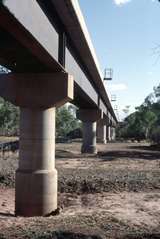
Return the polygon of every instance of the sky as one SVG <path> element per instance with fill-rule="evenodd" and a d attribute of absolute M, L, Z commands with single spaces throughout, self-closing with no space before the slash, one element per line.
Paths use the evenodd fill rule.
<path fill-rule="evenodd" d="M 120 119 L 127 115 L 123 114 L 123 109 L 129 106 L 130 112 L 134 111 L 136 107 L 143 103 L 145 97 L 153 91 L 153 87 L 160 84 L 160 4 L 157 0 L 79 0 L 82 12 L 98 58 L 102 72 L 104 72 L 104 68 L 112 68 L 114 72 L 113 75 L 113 80 L 105 82 L 105 85 L 107 89 L 108 95 L 116 95 L 116 102 L 112 102 L 113 107 L 118 106 L 118 112 Z"/>

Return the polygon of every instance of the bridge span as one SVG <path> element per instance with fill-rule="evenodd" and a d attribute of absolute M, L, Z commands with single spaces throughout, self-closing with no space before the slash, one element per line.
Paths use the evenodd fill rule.
<path fill-rule="evenodd" d="M 33 216 L 46 215 L 57 209 L 57 172 L 55 168 L 55 108 L 60 106 L 67 102 L 75 104 L 79 109 L 76 116 L 83 122 L 83 136 L 82 153 L 96 153 L 96 137 L 101 142 L 106 143 L 107 136 L 110 139 L 110 129 L 116 126 L 117 120 L 106 91 L 96 55 L 82 14 L 77 0 L 8 0 L 0 0 L 0 64 L 11 70 L 10 74 L 0 74 L 0 96 L 20 107 L 21 114 L 20 121 L 20 154 L 19 167 L 16 173 L 16 196 L 15 211 L 16 215 Z"/>

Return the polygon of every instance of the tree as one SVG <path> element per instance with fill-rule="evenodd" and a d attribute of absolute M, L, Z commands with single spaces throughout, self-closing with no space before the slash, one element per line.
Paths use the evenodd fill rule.
<path fill-rule="evenodd" d="M 1 98 L 0 99 L 0 128 L 1 134 L 8 135 L 17 135 L 19 132 L 19 108 L 8 102 Z"/>
<path fill-rule="evenodd" d="M 80 127 L 80 124 L 78 120 L 77 120 L 72 112 L 73 107 L 68 109 L 66 108 L 68 107 L 64 106 L 56 110 L 56 135 L 59 137 L 66 137 L 69 132 Z"/>
<path fill-rule="evenodd" d="M 17 107 L 0 97 L 0 133 L 4 135 L 18 135 L 19 133 L 19 125 L 20 111 L 18 107 Z M 61 137 L 66 137 L 69 132 L 75 129 L 80 128 L 80 122 L 76 119 L 75 114 L 75 110 L 76 110 L 74 106 L 69 106 L 68 108 L 64 106 L 56 110 L 56 136 Z"/>
<path fill-rule="evenodd" d="M 121 137 L 128 138 L 133 138 L 139 141 L 139 140 L 144 139 L 151 139 L 151 133 L 153 137 L 153 135 L 155 131 L 153 133 L 153 127 L 155 130 L 156 126 L 160 125 L 160 103 L 159 99 L 160 87 L 158 86 L 159 87 L 154 87 L 154 92 L 148 95 L 145 99 L 143 104 L 138 107 L 137 107 L 135 112 L 126 117 L 124 126 L 119 130 L 119 135 L 121 135 Z"/>

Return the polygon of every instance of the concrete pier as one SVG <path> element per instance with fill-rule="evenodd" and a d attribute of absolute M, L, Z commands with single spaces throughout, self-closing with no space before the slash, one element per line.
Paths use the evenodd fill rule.
<path fill-rule="evenodd" d="M 84 110 L 79 110 L 77 114 L 77 117 L 82 121 L 83 125 L 83 141 L 82 145 L 81 152 L 84 153 L 96 154 L 97 152 L 97 146 L 96 144 L 97 140 L 96 131 L 97 125 L 97 121 L 102 118 L 102 111 L 97 109 L 82 109 Z"/>
<path fill-rule="evenodd" d="M 83 122 L 83 142 L 81 150 L 82 153 L 91 153 L 95 154 L 97 153 L 96 142 L 96 127 L 97 123 L 95 122 Z"/>
<path fill-rule="evenodd" d="M 116 137 L 116 131 L 114 127 L 111 127 L 111 140 L 114 141 L 115 141 Z"/>
<path fill-rule="evenodd" d="M 106 139 L 107 133 L 107 125 L 106 127 L 107 121 L 104 119 L 102 119 L 98 121 L 97 124 L 97 142 L 104 144 L 108 143 L 107 142 L 107 137 Z"/>
<path fill-rule="evenodd" d="M 40 216 L 45 215 L 57 209 L 57 172 L 55 168 L 55 108 L 34 110 L 33 109 L 21 108 L 20 127 L 20 150 L 19 167 L 16 173 L 16 186 L 15 211 L 16 215 L 35 216 Z"/>
<path fill-rule="evenodd" d="M 0 75 L 0 81 L 1 85 L 0 90 L 0 95 L 20 107 L 21 114 L 20 115 L 20 145 L 19 166 L 16 173 L 15 214 L 21 216 L 44 216 L 51 213 L 57 209 L 57 172 L 55 168 L 55 107 L 63 104 L 73 99 L 74 84 L 73 83 L 73 78 L 70 74 L 59 72 L 61 73 L 21 74 L 8 74 Z"/>
<path fill-rule="evenodd" d="M 111 130 L 110 126 L 107 126 L 106 130 L 107 140 L 109 143 L 111 140 Z"/>

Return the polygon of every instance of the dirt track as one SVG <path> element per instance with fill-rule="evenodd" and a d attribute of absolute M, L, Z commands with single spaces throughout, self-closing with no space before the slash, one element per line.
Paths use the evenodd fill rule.
<path fill-rule="evenodd" d="M 56 152 L 56 166 L 59 172 L 59 205 L 61 212 L 59 216 L 46 218 L 14 218 L 14 186 L 14 171 L 17 166 L 17 155 L 6 155 L 6 158 L 0 160 L 0 223 L 0 238 L 67 238 L 82 238 L 86 239 L 117 238 L 138 238 L 160 238 L 160 152 L 154 147 L 149 147 L 148 144 L 132 144 L 116 143 L 105 145 L 99 145 L 99 154 L 95 156 L 87 155 L 82 156 L 80 153 L 80 143 L 73 143 L 71 144 L 58 144 Z"/>

